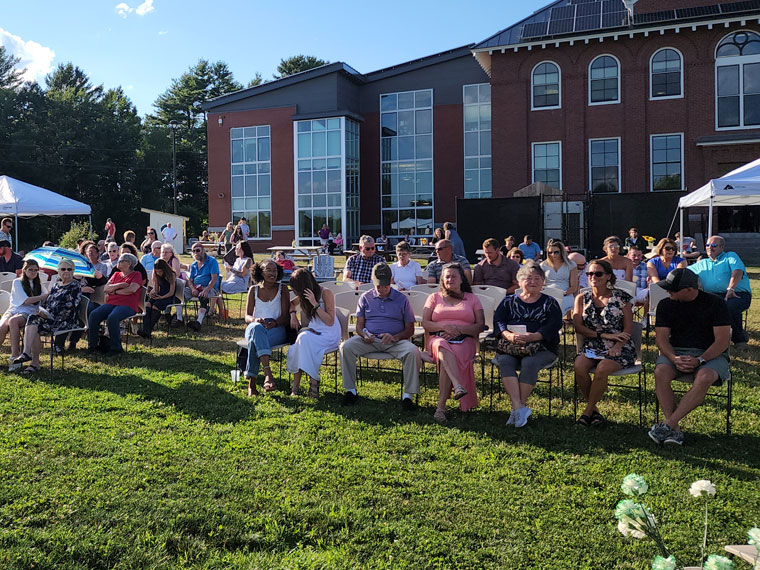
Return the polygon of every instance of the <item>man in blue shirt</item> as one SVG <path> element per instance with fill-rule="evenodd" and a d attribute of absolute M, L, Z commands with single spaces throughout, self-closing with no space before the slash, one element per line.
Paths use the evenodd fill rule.
<path fill-rule="evenodd" d="M 219 267 L 216 259 L 207 255 L 204 248 L 196 242 L 191 250 L 195 260 L 191 265 L 189 278 L 184 293 L 186 299 L 197 297 L 200 304 L 197 320 L 187 323 L 193 331 L 199 331 L 209 306 L 209 299 L 217 296 L 217 289 L 219 273 Z"/>
<path fill-rule="evenodd" d="M 409 411 L 414 410 L 413 394 L 419 393 L 419 374 L 420 354 L 418 349 L 409 339 L 413 336 L 415 319 L 408 297 L 391 287 L 392 270 L 385 262 L 373 266 L 371 278 L 375 288 L 363 294 L 359 300 L 356 315 L 356 335 L 341 344 L 340 352 L 343 386 L 346 392 L 342 401 L 343 405 L 354 405 L 358 400 L 355 383 L 357 358 L 372 353 L 385 353 L 403 362 L 404 392 L 402 399 L 402 409 Z"/>
<path fill-rule="evenodd" d="M 723 297 L 728 307 L 732 326 L 731 340 L 736 346 L 743 347 L 747 345 L 748 336 L 743 329 L 742 313 L 750 307 L 752 297 L 750 283 L 745 266 L 737 254 L 731 251 L 725 251 L 725 240 L 720 236 L 711 236 L 706 245 L 706 249 L 709 257 L 698 261 L 689 268 L 699 276 L 704 291 Z"/>
<path fill-rule="evenodd" d="M 147 273 L 153 271 L 154 266 L 156 260 L 160 258 L 161 246 L 163 245 L 161 241 L 155 240 L 151 245 L 151 252 L 142 256 L 140 261 Z"/>
<path fill-rule="evenodd" d="M 517 246 L 523 253 L 526 260 L 532 259 L 541 262 L 541 249 L 539 245 L 532 241 L 532 236 L 527 233 L 524 237 L 524 241 Z"/>

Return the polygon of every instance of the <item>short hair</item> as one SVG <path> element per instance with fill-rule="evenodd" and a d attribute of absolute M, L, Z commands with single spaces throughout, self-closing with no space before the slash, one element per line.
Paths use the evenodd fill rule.
<path fill-rule="evenodd" d="M 67 266 L 73 268 L 71 269 L 75 269 L 75 263 L 72 259 L 66 258 L 61 258 L 57 265 L 57 269 L 61 269 L 63 266 Z"/>
<path fill-rule="evenodd" d="M 266 258 L 257 263 L 254 264 L 252 270 L 254 283 L 261 283 L 263 280 L 263 268 L 266 264 L 271 262 L 275 264 L 277 268 L 277 277 L 276 279 L 278 282 L 282 280 L 284 274 L 284 270 L 282 266 L 278 264 L 271 258 Z"/>
<path fill-rule="evenodd" d="M 454 224 L 451 222 L 447 222 L 449 221 L 443 223 L 443 230 L 445 231 L 449 230 L 454 229 Z"/>
<path fill-rule="evenodd" d="M 505 238 L 504 237 L 505 244 L 510 241 L 511 241 L 514 243 L 518 242 L 517 241 L 516 238 L 512 235 L 510 235 Z"/>
<path fill-rule="evenodd" d="M 541 276 L 542 281 L 546 281 L 546 276 L 544 271 L 541 267 L 539 263 L 534 260 L 529 260 L 521 266 L 516 275 L 516 278 L 518 282 L 525 278 L 527 278 L 530 274 L 535 272 Z"/>
<path fill-rule="evenodd" d="M 636 231 L 634 232 L 639 233 L 638 229 L 636 227 L 632 227 L 628 230 L 630 234 L 631 231 Z"/>
<path fill-rule="evenodd" d="M 411 248 L 410 244 L 406 241 L 402 241 L 397 244 L 395 248 L 397 252 L 403 251 L 406 252 L 410 252 L 411 254 Z"/>
<path fill-rule="evenodd" d="M 173 255 L 175 254 L 175 250 L 173 244 L 170 242 L 165 242 L 167 243 L 163 243 L 161 247 L 162 250 L 166 249 L 171 251 Z"/>
<path fill-rule="evenodd" d="M 532 235 L 530 234 L 525 234 L 523 239 L 526 240 L 533 241 Z"/>
<path fill-rule="evenodd" d="M 78 244 L 78 249 L 80 254 L 85 255 L 86 255 L 87 248 L 91 245 L 95 245 L 95 243 L 91 240 L 85 240 Z"/>
<path fill-rule="evenodd" d="M 367 243 L 371 244 L 375 244 L 375 241 L 373 237 L 368 235 L 362 235 L 359 239 L 359 241 L 360 247 Z"/>
<path fill-rule="evenodd" d="M 136 236 L 135 232 L 131 230 L 126 230 L 123 235 L 125 243 L 126 242 L 135 240 Z"/>
<path fill-rule="evenodd" d="M 609 236 L 604 240 L 603 245 L 603 249 L 605 249 L 608 245 L 612 243 L 616 243 L 620 246 L 622 246 L 622 242 L 620 238 L 618 236 L 612 235 L 613 236 Z"/>
<path fill-rule="evenodd" d="M 136 256 L 129 253 L 122 253 L 118 259 L 118 263 L 123 261 L 127 261 L 130 266 L 130 270 L 134 270 L 137 265 L 138 261 Z"/>
<path fill-rule="evenodd" d="M 637 251 L 643 252 L 642 248 L 638 245 L 637 244 L 633 244 L 628 247 L 628 251 L 636 250 Z"/>
<path fill-rule="evenodd" d="M 7 218 L 3 218 L 0 224 L 13 223 L 13 219 L 9 217 L 5 217 Z"/>
<path fill-rule="evenodd" d="M 159 240 L 156 240 L 151 243 L 151 249 L 153 249 L 157 247 L 161 248 L 163 244 L 164 243 Z"/>
<path fill-rule="evenodd" d="M 610 286 L 614 286 L 617 278 L 613 270 L 611 264 L 607 260 L 599 259 L 595 259 L 587 262 L 587 268 L 594 264 L 602 266 L 606 275 L 610 276 L 609 283 Z"/>
<path fill-rule="evenodd" d="M 521 263 L 523 262 L 525 258 L 524 254 L 521 249 L 517 247 L 513 247 L 512 249 L 508 251 L 507 256 L 508 257 L 512 258 L 511 257 L 514 253 L 519 255 L 521 259 Z"/>
<path fill-rule="evenodd" d="M 483 249 L 490 247 L 497 249 L 500 247 L 498 241 L 494 238 L 489 238 L 484 241 L 482 245 Z"/>
<path fill-rule="evenodd" d="M 132 255 L 136 257 L 138 255 L 138 251 L 136 246 L 132 243 L 128 242 L 125 242 L 120 246 L 120 250 L 127 249 Z"/>
<path fill-rule="evenodd" d="M 665 237 L 661 239 L 655 247 L 654 250 L 657 255 L 662 255 L 663 250 L 665 246 L 669 245 L 673 246 L 678 251 L 678 246 L 675 241 L 670 238 Z"/>

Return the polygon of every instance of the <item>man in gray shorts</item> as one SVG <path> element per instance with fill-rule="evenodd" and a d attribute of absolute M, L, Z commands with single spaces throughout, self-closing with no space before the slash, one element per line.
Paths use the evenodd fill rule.
<path fill-rule="evenodd" d="M 721 383 L 729 377 L 728 349 L 730 342 L 731 322 L 726 303 L 722 298 L 702 291 L 699 277 L 688 268 L 680 268 L 671 272 L 659 285 L 669 293 L 669 299 L 662 300 L 657 306 L 655 327 L 657 345 L 660 352 L 655 369 L 656 394 L 665 416 L 665 422 L 654 425 L 647 435 L 658 444 L 683 444 L 684 436 L 678 423 L 689 413 L 702 403 L 710 386 Z M 693 376 L 693 385 L 677 405 L 671 384 L 676 377 L 683 375 Z"/>

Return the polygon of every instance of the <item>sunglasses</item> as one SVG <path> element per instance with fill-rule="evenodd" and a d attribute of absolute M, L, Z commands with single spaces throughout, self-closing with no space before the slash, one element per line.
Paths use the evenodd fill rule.
<path fill-rule="evenodd" d="M 722 244 L 716 243 L 709 243 L 705 245 L 707 246 L 705 247 L 715 248 L 722 247 Z"/>
<path fill-rule="evenodd" d="M 676 248 L 675 248 L 671 246 L 669 246 L 662 248 L 666 251 L 676 251 Z"/>
<path fill-rule="evenodd" d="M 595 277 L 600 278 L 607 274 L 603 271 L 588 271 L 590 272 L 586 272 L 587 277 Z"/>
<path fill-rule="evenodd" d="M 550 255 L 561 255 L 561 252 L 557 250 L 553 250 L 555 251 L 548 251 L 547 254 Z"/>
<path fill-rule="evenodd" d="M 449 248 L 449 246 L 443 246 L 445 247 L 441 247 L 435 248 L 435 250 L 436 252 L 444 250 Z"/>
<path fill-rule="evenodd" d="M 376 249 L 375 246 L 364 246 L 363 249 L 365 251 L 371 251 Z"/>
<path fill-rule="evenodd" d="M 60 272 L 67 272 L 72 271 L 73 273 L 73 269 L 71 268 L 61 268 L 57 270 Z"/>
<path fill-rule="evenodd" d="M 192 252 L 195 253 L 200 253 L 204 250 L 200 249 L 193 249 Z"/>

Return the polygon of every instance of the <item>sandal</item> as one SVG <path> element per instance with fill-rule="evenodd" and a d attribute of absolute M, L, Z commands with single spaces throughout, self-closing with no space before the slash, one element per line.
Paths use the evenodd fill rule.
<path fill-rule="evenodd" d="M 576 423 L 584 427 L 589 427 L 591 424 L 591 417 L 587 415 L 584 414 L 579 417 Z"/>
<path fill-rule="evenodd" d="M 605 426 L 607 422 L 605 418 L 599 412 L 595 410 L 592 414 L 590 418 L 590 425 L 593 427 L 600 428 Z"/>
<path fill-rule="evenodd" d="M 459 400 L 466 395 L 467 395 L 468 391 L 460 384 L 455 388 L 454 393 L 454 398 L 455 400 Z"/>
<path fill-rule="evenodd" d="M 259 393 L 256 387 L 255 380 L 257 379 L 253 378 L 249 378 L 248 391 L 248 396 L 250 397 L 259 395 Z"/>
<path fill-rule="evenodd" d="M 269 366 L 264 366 L 263 369 L 265 372 L 265 380 L 263 385 L 264 391 L 269 392 L 275 390 L 275 384 L 274 379 L 272 376 L 271 370 Z M 266 373 L 268 370 L 268 374 Z"/>
<path fill-rule="evenodd" d="M 319 399 L 319 390 L 320 380 L 310 380 L 310 384 L 308 394 L 310 398 Z"/>
<path fill-rule="evenodd" d="M 442 425 L 447 423 L 448 419 L 445 410 L 437 409 L 436 410 L 433 417 L 436 422 Z"/>
<path fill-rule="evenodd" d="M 24 369 L 20 374 L 27 375 L 39 372 L 39 367 L 32 365 L 30 365 Z"/>
<path fill-rule="evenodd" d="M 20 355 L 10 360 L 11 364 L 21 364 L 32 360 L 31 356 L 24 352 L 23 351 Z"/>
<path fill-rule="evenodd" d="M 300 387 L 295 387 L 291 390 L 291 394 L 290 395 L 294 397 L 297 397 L 302 395 L 302 389 L 301 391 Z"/>

